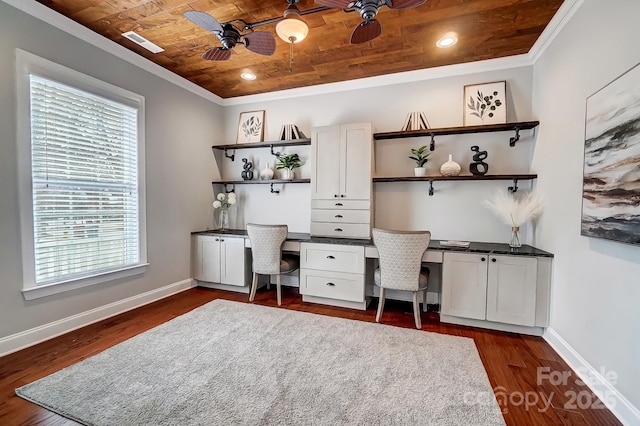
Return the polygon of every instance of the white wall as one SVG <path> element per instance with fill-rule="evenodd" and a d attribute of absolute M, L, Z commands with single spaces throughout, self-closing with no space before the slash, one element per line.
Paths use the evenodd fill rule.
<path fill-rule="evenodd" d="M 313 126 L 371 121 L 376 132 L 399 131 L 409 111 L 424 111 L 432 127 L 462 126 L 463 88 L 465 84 L 507 80 L 508 121 L 526 121 L 532 119 L 531 104 L 532 66 L 496 71 L 313 96 L 225 107 L 226 143 L 235 142 L 239 112 L 243 111 L 266 110 L 265 140 L 276 140 L 282 124 L 296 124 L 308 136 Z M 480 204 L 498 188 L 506 188 L 512 181 L 494 182 L 435 182 L 435 196 L 428 197 L 428 186 L 425 182 L 405 183 L 375 183 L 375 226 L 401 229 L 430 229 L 434 239 L 451 239 L 508 242 L 511 229 Z M 522 141 L 511 149 L 507 143 L 513 132 L 439 137 L 426 168 L 437 174 L 441 165 L 451 153 L 467 174 L 472 155 L 470 147 L 475 144 L 489 152 L 490 173 L 529 173 L 534 131 L 522 131 Z M 235 223 L 240 228 L 248 221 L 289 223 L 291 230 L 309 232 L 310 205 L 308 184 L 287 185 L 280 196 L 271 195 L 264 185 L 244 185 L 237 188 L 241 200 Z M 376 141 L 376 174 L 380 176 L 409 176 L 413 174 L 414 162 L 408 158 L 410 148 L 429 143 L 427 138 Z M 252 159 L 262 168 L 265 162 L 274 160 L 267 150 L 238 150 L 235 155 Z M 239 178 L 242 163 L 219 159 L 224 178 Z M 288 151 L 301 153 L 302 158 L 309 159 L 309 147 L 291 147 Z M 308 163 L 301 171 L 299 177 L 310 177 Z M 531 187 L 531 182 L 519 182 L 523 190 Z"/>
<path fill-rule="evenodd" d="M 222 113 L 220 107 L 42 22 L 5 4 L 0 2 L 0 111 L 0 341 L 4 337 L 45 325 L 173 284 L 190 278 L 190 232 L 212 226 L 211 183 L 217 172 L 210 148 L 220 133 Z M 22 295 L 22 266 L 16 158 L 15 48 L 19 48 L 144 96 L 146 100 L 146 177 L 148 269 L 144 275 L 26 302 Z"/>
<path fill-rule="evenodd" d="M 637 20 L 640 15 L 640 2 L 633 0 L 588 0 L 534 65 L 533 111 L 541 123 L 532 165 L 540 172 L 538 183 L 548 202 L 538 230 L 538 246 L 555 254 L 552 296 L 551 328 L 593 368 L 616 373 L 617 377 L 609 383 L 636 407 L 640 407 L 640 286 L 640 247 L 580 236 L 582 180 L 584 150 L 586 98 L 635 65 L 640 61 L 640 31 Z M 629 422 L 640 422 L 640 416 Z"/>

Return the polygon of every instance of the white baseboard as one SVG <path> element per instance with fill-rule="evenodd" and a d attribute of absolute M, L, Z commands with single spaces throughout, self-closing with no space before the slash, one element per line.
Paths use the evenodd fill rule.
<path fill-rule="evenodd" d="M 176 283 L 103 306 L 41 326 L 5 337 L 0 339 L 0 357 L 34 345 L 74 330 L 136 308 L 170 296 L 196 286 L 195 280 L 187 279 Z"/>
<path fill-rule="evenodd" d="M 640 425 L 640 411 L 626 398 L 596 369 L 592 366 L 577 352 L 552 328 L 548 328 L 543 337 L 549 344 L 564 360 L 576 373 L 579 377 L 624 425 Z"/>

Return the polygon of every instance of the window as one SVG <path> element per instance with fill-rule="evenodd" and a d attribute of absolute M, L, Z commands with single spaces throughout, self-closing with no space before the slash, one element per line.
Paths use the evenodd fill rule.
<path fill-rule="evenodd" d="M 144 241 L 144 209 L 142 160 L 144 103 L 142 97 L 26 53 L 18 51 L 19 78 L 22 82 L 18 97 L 29 106 L 18 112 L 27 114 L 23 121 L 28 132 L 18 139 L 20 158 L 19 167 L 29 169 L 21 173 L 28 182 L 21 182 L 21 211 L 23 238 L 24 289 L 26 298 L 38 297 L 141 272 L 140 268 L 146 264 L 146 245 Z"/>

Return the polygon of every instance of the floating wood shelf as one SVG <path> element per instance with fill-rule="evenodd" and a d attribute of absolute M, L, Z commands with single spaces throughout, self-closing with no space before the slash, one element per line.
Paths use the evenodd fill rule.
<path fill-rule="evenodd" d="M 235 192 L 235 188 L 229 189 L 226 187 L 229 185 L 234 186 L 238 184 L 270 184 L 270 192 L 274 194 L 279 194 L 281 190 L 272 188 L 274 184 L 280 184 L 303 183 L 310 183 L 310 179 L 308 178 L 306 179 L 302 179 L 284 180 L 280 179 L 262 180 L 234 180 L 216 181 L 212 182 L 212 185 L 224 185 L 225 192 Z"/>
<path fill-rule="evenodd" d="M 434 151 L 435 147 L 434 137 L 438 135 L 450 135 L 493 132 L 510 131 L 515 131 L 515 136 L 510 138 L 509 145 L 513 147 L 520 138 L 519 134 L 520 130 L 527 130 L 535 128 L 539 125 L 539 121 L 528 121 L 526 122 L 519 122 L 499 124 L 439 128 L 415 130 L 378 133 L 373 134 L 374 140 L 396 139 L 418 137 L 431 137 L 430 151 Z"/>
<path fill-rule="evenodd" d="M 268 148 L 272 146 L 289 146 L 310 145 L 311 141 L 308 137 L 304 139 L 284 140 L 271 141 L 252 143 L 234 144 L 220 145 L 216 145 L 212 146 L 212 149 L 217 150 L 244 149 L 264 148 Z"/>
<path fill-rule="evenodd" d="M 436 175 L 430 176 L 422 176 L 418 177 L 414 176 L 404 177 L 374 177 L 372 182 L 401 182 L 424 181 L 429 182 L 429 194 L 431 197 L 434 193 L 433 186 L 433 181 L 455 181 L 506 180 L 513 180 L 513 185 L 508 187 L 509 192 L 517 192 L 518 188 L 517 184 L 519 180 L 531 180 L 537 178 L 537 174 L 495 174 L 493 175 L 469 175 L 447 176 Z"/>
<path fill-rule="evenodd" d="M 238 144 L 216 145 L 212 146 L 212 150 L 223 150 L 225 157 L 233 161 L 235 160 L 235 149 L 241 149 L 271 148 L 270 149 L 271 154 L 278 157 L 280 153 L 274 152 L 273 148 L 277 146 L 293 146 L 310 145 L 311 141 L 308 137 L 303 139 L 283 140 Z M 228 151 L 233 149 L 234 154 L 229 155 Z"/>
<path fill-rule="evenodd" d="M 215 181 L 211 183 L 213 184 L 233 185 L 240 184 L 276 184 L 299 183 L 310 183 L 310 179 L 308 178 L 306 179 L 302 179 L 284 180 L 280 179 L 262 180 L 233 180 Z"/>

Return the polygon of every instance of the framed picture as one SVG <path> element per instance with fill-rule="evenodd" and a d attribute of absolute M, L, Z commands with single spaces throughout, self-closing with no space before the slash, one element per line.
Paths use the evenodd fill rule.
<path fill-rule="evenodd" d="M 264 133 L 264 120 L 265 110 L 257 111 L 243 112 L 240 114 L 237 137 L 236 144 L 262 142 Z"/>
<path fill-rule="evenodd" d="M 612 240 L 625 243 L 640 245 L 640 63 L 586 99 L 585 134 L 581 227 L 581 235 Z"/>
<path fill-rule="evenodd" d="M 464 113 L 463 122 L 465 126 L 506 123 L 506 81 L 494 82 L 464 86 Z"/>

